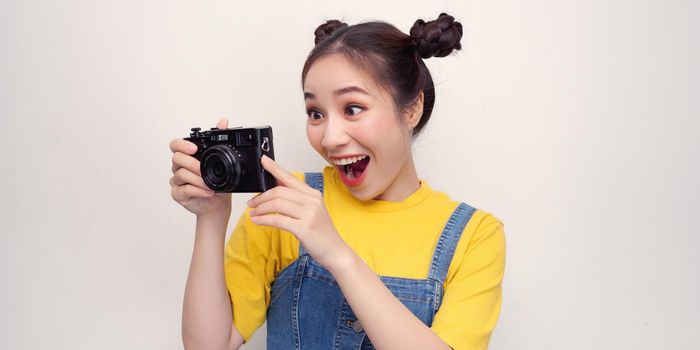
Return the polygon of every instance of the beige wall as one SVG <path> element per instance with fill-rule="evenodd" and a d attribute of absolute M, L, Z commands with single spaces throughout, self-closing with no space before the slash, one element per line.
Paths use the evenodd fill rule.
<path fill-rule="evenodd" d="M 324 20 L 339 18 L 351 23 L 373 19 L 387 20 L 406 32 L 416 18 L 432 18 L 446 10 L 464 23 L 463 51 L 453 57 L 428 61 L 437 83 L 437 103 L 431 123 L 414 147 L 420 176 L 437 189 L 495 214 L 505 222 L 508 250 L 503 309 L 491 349 L 690 349 L 700 343 L 698 256 L 699 143 L 700 39 L 698 28 L 700 5 L 691 1 L 402 1 L 393 3 L 361 0 L 350 2 L 292 1 L 261 5 L 230 1 L 2 1 L 0 5 L 0 145 L 2 152 L 0 191 L 0 337 L 3 349 L 181 349 L 180 322 L 183 291 L 192 247 L 194 217 L 169 198 L 170 138 L 185 137 L 192 126 L 211 127 L 219 117 L 228 117 L 233 125 L 271 124 L 276 131 L 277 159 L 291 170 L 319 170 L 323 163 L 306 142 L 299 73 L 313 42 L 313 29 Z M 234 196 L 233 225 L 244 205 L 245 195 Z M 263 327 L 247 349 L 264 349 Z"/>

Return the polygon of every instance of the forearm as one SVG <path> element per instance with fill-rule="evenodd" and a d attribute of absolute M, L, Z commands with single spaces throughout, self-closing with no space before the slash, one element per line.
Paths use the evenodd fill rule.
<path fill-rule="evenodd" d="M 182 329 L 185 348 L 190 349 L 224 349 L 230 346 L 232 327 L 232 311 L 230 301 L 226 287 L 223 268 L 223 249 L 228 217 L 197 219 L 194 248 L 184 298 Z"/>
<path fill-rule="evenodd" d="M 341 261 L 329 270 L 336 279 L 344 295 L 374 346 L 378 349 L 451 349 L 439 337 L 396 298 L 362 259 L 348 248 Z"/>

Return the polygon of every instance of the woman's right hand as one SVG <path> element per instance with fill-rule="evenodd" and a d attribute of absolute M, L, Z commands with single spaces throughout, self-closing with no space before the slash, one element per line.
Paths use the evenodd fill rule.
<path fill-rule="evenodd" d="M 170 141 L 170 148 L 173 153 L 172 162 L 172 171 L 173 175 L 170 180 L 172 198 L 189 211 L 197 215 L 198 218 L 213 216 L 226 217 L 230 216 L 231 208 L 231 193 L 216 193 L 205 184 L 202 178 L 200 168 L 200 161 L 192 156 L 197 150 L 197 146 L 193 143 L 180 138 Z M 217 124 L 217 128 L 223 129 L 228 127 L 228 120 L 222 119 Z"/>

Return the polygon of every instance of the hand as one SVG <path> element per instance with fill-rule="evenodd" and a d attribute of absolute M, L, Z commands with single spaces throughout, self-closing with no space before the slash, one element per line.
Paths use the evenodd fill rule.
<path fill-rule="evenodd" d="M 175 139 L 170 142 L 170 148 L 173 153 L 172 162 L 172 170 L 173 176 L 170 180 L 172 198 L 188 210 L 200 217 L 208 217 L 213 215 L 226 218 L 230 217 L 231 207 L 231 193 L 216 193 L 205 184 L 202 178 L 200 170 L 200 161 L 192 156 L 198 150 L 194 143 L 181 139 Z M 225 119 L 221 119 L 217 124 L 217 128 L 227 128 L 229 122 Z"/>
<path fill-rule="evenodd" d="M 325 207 L 322 194 L 298 179 L 279 166 L 275 161 L 264 155 L 261 160 L 262 166 L 277 179 L 279 185 L 261 194 L 248 201 L 248 206 L 254 209 L 249 212 L 252 221 L 259 225 L 276 227 L 294 234 L 311 256 L 319 263 L 329 269 L 338 262 L 342 255 L 350 249 L 337 232 Z"/>

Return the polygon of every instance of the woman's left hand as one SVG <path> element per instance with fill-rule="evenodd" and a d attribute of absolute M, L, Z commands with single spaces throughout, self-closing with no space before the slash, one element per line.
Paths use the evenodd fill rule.
<path fill-rule="evenodd" d="M 282 168 L 274 160 L 264 155 L 261 160 L 262 166 L 277 179 L 278 186 L 260 194 L 248 201 L 247 205 L 253 209 L 249 212 L 252 222 L 259 225 L 276 227 L 294 234 L 314 260 L 328 269 L 332 268 L 349 248 L 337 232 L 325 207 L 321 192 L 312 188 Z"/>

